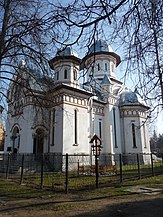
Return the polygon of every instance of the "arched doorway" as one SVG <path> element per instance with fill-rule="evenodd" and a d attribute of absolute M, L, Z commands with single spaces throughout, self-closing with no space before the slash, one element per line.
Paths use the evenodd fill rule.
<path fill-rule="evenodd" d="M 37 129 L 33 139 L 33 153 L 36 154 L 42 154 L 44 149 L 44 134 L 45 136 L 44 130 L 39 128 L 40 129 Z"/>
<path fill-rule="evenodd" d="M 16 125 L 16 127 L 14 127 L 11 138 L 12 142 L 12 147 L 13 153 L 17 153 L 19 149 L 20 144 L 20 140 L 19 129 Z"/>

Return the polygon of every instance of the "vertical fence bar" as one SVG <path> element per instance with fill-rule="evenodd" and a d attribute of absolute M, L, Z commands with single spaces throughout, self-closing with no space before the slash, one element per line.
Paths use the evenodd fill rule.
<path fill-rule="evenodd" d="M 66 154 L 66 176 L 65 187 L 65 191 L 67 195 L 68 192 L 68 154 Z"/>
<path fill-rule="evenodd" d="M 44 162 L 44 154 L 42 154 L 41 167 L 41 185 L 40 186 L 42 190 L 43 187 L 43 176 Z"/>
<path fill-rule="evenodd" d="M 79 177 L 79 171 L 80 167 L 79 163 L 80 165 L 79 160 L 78 158 L 78 169 L 77 174 Z"/>
<path fill-rule="evenodd" d="M 119 158 L 120 170 L 120 181 L 122 184 L 123 179 L 122 168 L 122 154 L 119 154 Z"/>
<path fill-rule="evenodd" d="M 151 154 L 151 166 L 152 172 L 152 176 L 154 176 L 154 170 L 153 157 L 152 152 Z"/>
<path fill-rule="evenodd" d="M 138 172 L 138 178 L 141 179 L 140 167 L 139 154 L 137 152 L 137 160 Z"/>
<path fill-rule="evenodd" d="M 95 168 L 96 172 L 95 170 L 96 174 L 96 188 L 100 187 L 99 186 L 99 179 L 98 181 L 99 173 L 99 168 L 98 161 L 98 157 L 99 156 L 95 155 Z"/>
<path fill-rule="evenodd" d="M 8 153 L 7 163 L 6 174 L 6 179 L 8 179 L 9 170 L 10 164 L 10 153 Z"/>
<path fill-rule="evenodd" d="M 21 172 L 20 183 L 21 185 L 23 181 L 23 177 L 24 163 L 24 153 L 22 156 L 21 168 Z"/>

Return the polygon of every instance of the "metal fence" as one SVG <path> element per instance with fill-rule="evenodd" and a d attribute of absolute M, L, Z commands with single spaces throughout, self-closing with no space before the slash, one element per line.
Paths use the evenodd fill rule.
<path fill-rule="evenodd" d="M 64 192 L 86 189 L 105 186 L 113 185 L 121 182 L 125 182 L 126 179 L 139 179 L 148 176 L 152 176 L 163 173 L 163 162 L 161 158 L 157 158 L 154 154 L 125 154 L 127 155 L 119 154 L 101 154 L 96 160 L 94 156 L 88 155 L 67 155 L 55 154 L 53 153 L 40 155 L 28 154 L 10 154 L 1 154 L 0 159 L 0 172 L 1 178 L 15 180 L 21 184 L 23 183 L 29 185 L 36 186 L 42 188 L 46 188 L 51 189 L 55 191 L 66 191 Z"/>

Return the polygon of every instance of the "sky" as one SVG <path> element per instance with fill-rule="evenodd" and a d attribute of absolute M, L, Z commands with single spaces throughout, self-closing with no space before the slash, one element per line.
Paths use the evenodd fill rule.
<path fill-rule="evenodd" d="M 156 128 L 155 129 L 158 135 L 159 134 L 163 134 L 163 111 L 159 113 L 156 123 Z"/>

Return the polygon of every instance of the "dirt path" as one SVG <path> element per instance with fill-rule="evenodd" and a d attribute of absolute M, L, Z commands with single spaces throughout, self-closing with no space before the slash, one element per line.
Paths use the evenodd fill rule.
<path fill-rule="evenodd" d="M 16 200 L 8 198 L 2 197 L 0 199 L 0 217 L 47 217 L 45 216 L 52 217 L 71 217 L 69 216 L 78 217 L 83 217 L 81 216 L 90 217 L 124 217 L 122 216 L 131 217 L 163 217 L 163 194 L 159 193 L 161 194 L 155 195 L 136 194 L 120 197 L 112 198 L 106 197 L 108 198 L 102 198 L 91 200 L 78 200 L 78 198 L 70 197 L 67 195 L 63 196 L 63 198 L 46 197 L 34 199 L 30 199 L 22 200 L 23 199 Z"/>

